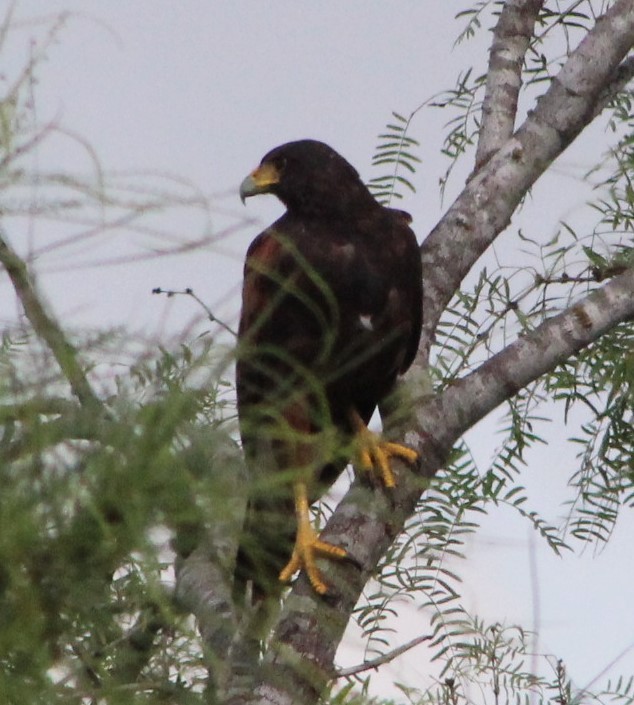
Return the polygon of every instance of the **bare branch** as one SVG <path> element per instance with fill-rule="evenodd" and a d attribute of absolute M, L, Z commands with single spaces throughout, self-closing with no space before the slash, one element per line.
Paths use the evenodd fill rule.
<path fill-rule="evenodd" d="M 382 665 L 386 664 L 420 644 L 431 639 L 433 635 L 424 635 L 415 638 L 404 644 L 370 661 L 366 661 L 359 665 L 343 669 L 337 670 L 337 677 L 349 677 L 365 671 L 375 669 Z"/>
<path fill-rule="evenodd" d="M 195 293 L 191 287 L 188 287 L 183 290 L 167 290 L 160 287 L 156 287 L 152 290 L 152 294 L 164 294 L 169 298 L 179 295 L 184 295 L 193 298 L 203 309 L 206 313 L 209 321 L 217 323 L 234 337 L 237 337 L 237 332 L 233 330 L 230 326 L 216 316 L 204 301 L 197 295 Z"/>
<path fill-rule="evenodd" d="M 623 71 L 620 64 L 634 43 L 634 9 L 631 0 L 617 0 L 601 18 L 573 52 L 527 119 L 517 131 L 478 172 L 422 245 L 423 273 L 425 288 L 423 336 L 420 354 L 422 360 L 427 360 L 435 328 L 442 312 L 475 262 L 509 223 L 515 209 L 528 190 L 555 158 L 559 156 L 596 115 L 597 109 L 605 104 L 605 86 L 612 84 Z"/>
<path fill-rule="evenodd" d="M 525 55 L 532 37 L 536 20 L 545 0 L 509 0 L 504 5 L 493 33 L 493 40 L 490 52 L 485 95 L 482 110 L 482 122 L 476 155 L 475 166 L 476 171 L 488 161 L 494 152 L 502 146 L 511 136 L 514 129 L 519 93 L 522 83 L 522 68 Z"/>
<path fill-rule="evenodd" d="M 15 161 L 32 150 L 46 138 L 55 125 L 54 120 L 39 130 L 31 137 L 22 144 L 14 148 L 5 155 L 0 161 L 0 172 L 6 173 L 11 163 Z"/>
<path fill-rule="evenodd" d="M 0 231 L 0 261 L 6 270 L 24 309 L 25 313 L 37 335 L 46 343 L 59 365 L 73 392 L 83 406 L 101 409 L 102 405 L 92 389 L 78 360 L 76 350 L 67 339 L 63 330 L 50 314 L 46 311 L 29 277 L 25 263 L 13 250 Z"/>

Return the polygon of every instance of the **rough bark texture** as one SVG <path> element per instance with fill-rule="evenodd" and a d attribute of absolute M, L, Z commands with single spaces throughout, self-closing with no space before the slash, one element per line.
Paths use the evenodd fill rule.
<path fill-rule="evenodd" d="M 596 105 L 605 102 L 604 88 L 619 76 L 619 65 L 634 43 L 634 4 L 629 0 L 619 0 L 597 23 L 571 55 L 523 124 L 473 178 L 423 244 L 424 312 L 424 326 L 420 354 L 426 361 L 438 320 L 449 301 L 475 262 L 509 223 L 513 213 L 529 188 L 589 123 L 596 114 Z"/>
<path fill-rule="evenodd" d="M 524 336 L 437 397 L 424 397 L 424 373 L 439 317 L 476 261 L 510 222 L 514 210 L 534 182 L 596 116 L 614 94 L 633 74 L 632 62 L 624 59 L 634 43 L 634 1 L 617 0 L 577 47 L 522 125 L 512 135 L 522 61 L 541 3 L 535 0 L 508 0 L 499 22 L 492 51 L 483 130 L 478 156 L 481 167 L 421 247 L 425 283 L 423 340 L 416 363 L 408 375 L 407 384 L 414 398 L 414 411 L 389 432 L 419 450 L 421 461 L 417 470 L 398 467 L 398 486 L 388 493 L 356 482 L 336 510 L 324 531 L 323 539 L 346 548 L 362 568 L 350 564 L 329 562 L 321 565 L 332 591 L 327 601 L 317 596 L 301 575 L 285 602 L 265 656 L 249 677 L 229 678 L 229 687 L 219 690 L 220 699 L 233 704 L 308 705 L 315 702 L 334 673 L 334 654 L 363 587 L 386 550 L 404 526 L 432 477 L 442 466 L 456 439 L 495 407 L 624 320 L 634 317 L 634 272 L 626 271 L 586 298 Z M 206 632 L 206 616 L 219 604 L 225 605 L 226 586 L 218 588 L 221 598 L 204 578 L 179 587 Z M 235 625 L 235 616 L 226 612 L 225 625 Z"/>
<path fill-rule="evenodd" d="M 323 532 L 324 539 L 345 547 L 364 566 L 362 571 L 351 565 L 327 563 L 323 568 L 328 580 L 335 588 L 327 604 L 313 593 L 306 581 L 301 577 L 285 604 L 270 649 L 258 674 L 253 691 L 241 693 L 232 703 L 289 705 L 314 703 L 332 675 L 334 655 L 352 610 L 375 566 L 413 512 L 428 481 L 441 467 L 456 440 L 476 422 L 519 390 L 592 342 L 619 323 L 634 317 L 634 270 L 629 270 L 566 311 L 546 321 L 531 333 L 519 339 L 441 395 L 417 407 L 415 425 L 408 424 L 404 434 L 406 441 L 418 449 L 422 461 L 416 472 L 400 467 L 397 487 L 389 494 L 373 491 L 357 482 L 340 504 Z"/>
<path fill-rule="evenodd" d="M 525 55 L 532 37 L 536 20 L 543 5 L 543 0 L 511 0 L 504 5 L 494 32 L 487 74 L 486 90 L 482 111 L 482 120 L 475 162 L 476 170 L 486 163 L 490 158 L 512 135 L 516 117 L 519 92 L 522 84 L 522 68 Z"/>

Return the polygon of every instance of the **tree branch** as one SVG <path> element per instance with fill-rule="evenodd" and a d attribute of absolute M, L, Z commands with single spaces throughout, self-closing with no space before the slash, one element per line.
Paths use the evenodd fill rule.
<path fill-rule="evenodd" d="M 366 661 L 356 666 L 337 670 L 337 677 L 349 677 L 365 671 L 375 669 L 382 665 L 386 664 L 420 644 L 433 638 L 432 635 L 423 635 L 415 638 L 396 648 L 369 661 Z"/>
<path fill-rule="evenodd" d="M 628 269 L 578 303 L 544 322 L 533 331 L 521 337 L 502 351 L 481 365 L 476 371 L 456 382 L 439 397 L 416 411 L 419 432 L 430 433 L 441 448 L 449 449 L 460 435 L 504 401 L 508 400 L 518 391 L 550 371 L 619 324 L 634 317 L 634 269 Z M 432 429 L 425 430 L 428 414 L 438 414 L 438 424 Z"/>
<path fill-rule="evenodd" d="M 630 57 L 621 63 L 615 72 L 613 77 L 603 90 L 596 105 L 593 117 L 595 117 L 605 109 L 617 95 L 634 77 L 634 57 Z"/>
<path fill-rule="evenodd" d="M 235 338 L 238 333 L 234 330 L 226 323 L 217 317 L 205 302 L 197 295 L 195 293 L 191 287 L 188 287 L 183 290 L 167 290 L 160 287 L 156 287 L 152 289 L 152 293 L 157 295 L 164 294 L 169 298 L 182 295 L 191 297 L 201 306 L 207 315 L 209 321 L 213 323 L 217 323 Z"/>
<path fill-rule="evenodd" d="M 207 434 L 202 434 L 200 438 L 195 439 L 190 450 L 192 472 L 199 472 L 205 467 L 214 480 L 207 485 L 209 509 L 214 519 L 206 528 L 184 526 L 173 545 L 178 554 L 175 565 L 176 579 L 175 595 L 178 604 L 195 617 L 204 646 L 204 652 L 210 676 L 209 687 L 218 702 L 225 702 L 228 689 L 232 688 L 234 679 L 240 679 L 247 661 L 249 674 L 253 674 L 254 662 L 251 652 L 251 643 L 243 636 L 245 616 L 234 605 L 232 580 L 246 504 L 246 471 L 241 453 L 234 443 L 228 443 L 224 446 L 210 442 Z M 200 541 L 199 531 L 204 535 Z"/>
<path fill-rule="evenodd" d="M 230 673 L 232 662 L 227 656 L 238 628 L 237 620 L 234 610 L 229 579 L 223 560 L 219 557 L 217 548 L 211 537 L 185 558 L 178 558 L 176 562 L 176 596 L 178 604 L 195 616 L 198 629 L 203 640 L 210 674 L 210 686 L 218 693 L 224 692 Z"/>
<path fill-rule="evenodd" d="M 521 127 L 489 160 L 474 177 L 422 245 L 423 275 L 425 283 L 423 336 L 419 355 L 423 362 L 427 360 L 438 320 L 463 279 L 480 256 L 510 222 L 512 214 L 532 184 L 594 118 L 598 109 L 605 105 L 605 87 L 619 80 L 621 62 L 634 43 L 634 9 L 630 0 L 617 0 L 596 23 L 573 52 Z"/>
<path fill-rule="evenodd" d="M 83 406 L 101 410 L 102 404 L 92 389 L 78 360 L 76 350 L 67 339 L 62 329 L 51 315 L 47 313 L 29 277 L 25 263 L 12 249 L 0 230 L 0 261 L 8 273 L 16 293 L 35 332 L 49 348 L 59 365 L 73 392 Z"/>
<path fill-rule="evenodd" d="M 357 563 L 325 562 L 320 566 L 331 588 L 327 599 L 319 598 L 301 573 L 285 602 L 268 650 L 253 676 L 231 689 L 228 704 L 309 705 L 317 701 L 329 680 L 337 676 L 334 666 L 335 653 L 361 591 L 383 555 L 413 513 L 430 480 L 442 466 L 457 438 L 497 405 L 620 322 L 634 315 L 634 276 L 631 270 L 617 277 L 580 304 L 547 321 L 436 398 L 425 398 L 421 381 L 436 326 L 443 310 L 474 263 L 509 223 L 511 215 L 532 184 L 590 122 L 602 104 L 606 86 L 616 81 L 620 64 L 634 41 L 634 13 L 630 0 L 617 0 L 578 46 L 522 126 L 493 155 L 479 171 L 421 247 L 425 279 L 424 326 L 420 362 L 409 372 L 406 384 L 417 396 L 412 412 L 390 431 L 418 450 L 421 460 L 416 471 L 399 466 L 399 485 L 388 493 L 356 481 L 333 515 L 322 534 L 323 539 L 345 548 Z M 507 133 L 511 113 L 508 109 L 500 119 Z"/>
<path fill-rule="evenodd" d="M 634 317 L 634 269 L 630 269 L 592 293 L 584 300 L 546 321 L 482 365 L 479 369 L 445 390 L 441 395 L 417 406 L 411 418 L 402 421 L 401 437 L 418 450 L 421 460 L 415 473 L 399 464 L 398 485 L 389 493 L 367 487 L 356 481 L 334 513 L 322 534 L 323 540 L 345 547 L 362 568 L 346 563 L 324 562 L 320 567 L 332 588 L 327 601 L 317 596 L 301 574 L 285 604 L 272 641 L 256 680 L 255 688 L 244 691 L 230 701 L 232 705 L 309 705 L 316 702 L 328 681 L 336 675 L 333 664 L 336 650 L 361 591 L 384 553 L 413 513 L 429 481 L 442 466 L 455 442 L 462 434 L 497 406 L 620 323 Z M 421 370 L 415 370 L 408 377 L 407 384 L 418 384 L 417 377 Z"/>
<path fill-rule="evenodd" d="M 490 158 L 512 135 L 516 117 L 519 92 L 522 84 L 522 69 L 525 55 L 532 37 L 536 20 L 545 0 L 508 0 L 504 5 L 493 33 L 493 40 L 490 53 L 485 94 L 482 110 L 482 121 L 476 154 L 475 167 L 476 171 L 486 163 Z"/>

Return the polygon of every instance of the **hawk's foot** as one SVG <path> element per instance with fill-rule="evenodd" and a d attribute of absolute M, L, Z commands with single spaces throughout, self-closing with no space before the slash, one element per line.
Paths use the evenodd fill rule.
<path fill-rule="evenodd" d="M 290 560 L 280 573 L 279 578 L 281 582 L 288 582 L 296 571 L 304 569 L 313 588 L 318 594 L 323 595 L 328 592 L 328 587 L 321 575 L 316 563 L 317 556 L 327 557 L 333 559 L 344 559 L 348 557 L 345 549 L 320 540 L 310 522 L 309 508 L 305 483 L 296 483 L 295 488 L 295 505 L 298 525 L 294 549 Z"/>
<path fill-rule="evenodd" d="M 355 410 L 351 414 L 351 418 L 356 431 L 357 453 L 358 464 L 363 470 L 371 472 L 378 472 L 386 488 L 392 488 L 396 486 L 396 480 L 390 462 L 390 458 L 397 457 L 411 464 L 417 460 L 419 454 L 407 446 L 383 440 L 381 436 L 369 430 L 366 424 Z"/>

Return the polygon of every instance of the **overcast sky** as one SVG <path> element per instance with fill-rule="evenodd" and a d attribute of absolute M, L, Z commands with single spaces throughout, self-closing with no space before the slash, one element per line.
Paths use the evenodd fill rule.
<path fill-rule="evenodd" d="M 67 9 L 74 13 L 51 47 L 33 88 L 38 122 L 64 126 L 35 151 L 32 166 L 96 176 L 100 168 L 107 174 L 146 173 L 142 179 L 191 197 L 197 192 L 209 199 L 210 209 L 175 208 L 151 221 L 153 232 L 121 227 L 91 234 L 89 227 L 23 219 L 10 222 L 9 236 L 16 247 L 30 256 L 39 282 L 56 314 L 73 327 L 122 326 L 165 343 L 209 328 L 192 300 L 152 297 L 152 287 L 191 288 L 231 325 L 236 323 L 243 256 L 252 237 L 283 210 L 273 197 L 251 199 L 244 208 L 237 197 L 238 184 L 272 146 L 306 136 L 328 142 L 354 164 L 365 180 L 381 174 L 370 168 L 376 137 L 395 110 L 405 115 L 437 93 L 453 86 L 461 69 L 486 66 L 486 36 L 451 48 L 463 24 L 453 19 L 465 2 L 349 0 L 320 2 L 229 0 L 20 0 L 16 16 L 21 22 Z M 627 515 L 604 552 L 554 557 L 511 511 L 496 508 L 468 549 L 464 604 L 488 619 L 532 627 L 537 614 L 540 628 L 539 650 L 564 658 L 578 687 L 588 684 L 625 648 L 630 650 L 611 672 L 634 673 L 631 540 L 634 523 Z M 524 213 L 501 239 L 497 254 L 515 252 L 518 227 L 543 242 L 553 236 L 561 219 L 583 224 L 590 191 L 579 179 L 598 156 L 596 140 L 586 139 L 557 162 L 554 171 L 536 186 Z M 442 214 L 437 183 L 448 163 L 440 156 L 444 123 L 452 116 L 427 108 L 415 120 L 411 133 L 421 141 L 422 165 L 414 180 L 418 192 L 398 205 L 413 213 L 415 229 L 421 241 Z M 555 521 L 566 512 L 559 504 L 575 457 L 552 446 L 532 453 L 523 480 L 549 519 Z M 390 679 L 424 688 L 434 670 L 423 645 L 385 670 L 385 677 L 376 679 L 376 692 L 395 695 Z M 43 39 L 42 24 L 23 23 L 6 44 L 2 58 L 7 73 L 23 65 L 32 50 L 28 37 Z M 409 604 L 394 639 L 394 646 L 428 630 L 426 617 Z M 496 443 L 495 418 L 480 424 L 473 452 L 484 464 Z M 6 324 L 19 310 L 5 281 L 0 278 L 0 315 Z M 471 165 L 467 160 L 448 189 L 445 205 L 457 194 Z M 358 662 L 362 656 L 352 635 L 341 652 L 346 664 Z M 559 425 L 551 434 L 562 439 L 569 433 Z M 601 139 L 602 127 L 592 133 Z"/>

